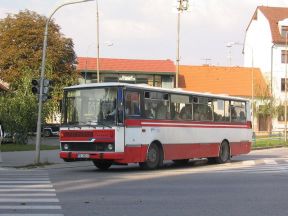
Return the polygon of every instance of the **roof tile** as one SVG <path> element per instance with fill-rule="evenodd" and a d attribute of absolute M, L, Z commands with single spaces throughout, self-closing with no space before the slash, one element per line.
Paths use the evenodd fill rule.
<path fill-rule="evenodd" d="M 180 66 L 179 79 L 179 87 L 187 90 L 199 92 L 207 92 L 215 94 L 227 94 L 232 96 L 251 97 L 252 95 L 252 73 L 254 77 L 254 95 L 255 97 L 263 94 L 263 91 L 267 90 L 268 87 L 259 68 L 230 67 L 203 66 Z"/>
<path fill-rule="evenodd" d="M 278 22 L 287 18 L 288 18 L 288 8 L 278 7 L 272 7 L 260 6 L 258 7 L 257 7 L 256 11 L 253 17 L 253 19 L 257 19 L 257 10 L 259 9 L 269 21 L 272 37 L 272 39 L 274 43 L 285 44 L 285 42 L 286 38 L 281 36 L 278 25 Z"/>
<path fill-rule="evenodd" d="M 176 69 L 175 65 L 174 65 L 173 61 L 169 60 L 170 59 L 164 60 L 147 60 L 125 59 L 121 59 L 103 58 L 99 58 L 99 69 L 102 71 L 114 71 L 137 72 L 153 72 L 160 73 L 164 72 L 169 73 L 175 73 Z M 96 70 L 97 62 L 97 58 L 83 57 L 78 57 L 77 62 L 78 60 L 77 70 Z"/>

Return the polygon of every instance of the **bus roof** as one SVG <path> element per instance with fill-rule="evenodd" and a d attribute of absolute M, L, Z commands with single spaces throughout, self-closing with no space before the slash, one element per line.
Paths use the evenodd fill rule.
<path fill-rule="evenodd" d="M 106 82 L 102 83 L 95 83 L 83 84 L 66 87 L 63 89 L 66 90 L 81 89 L 88 88 L 107 87 L 126 87 L 139 89 L 148 90 L 153 91 L 151 90 L 172 93 L 189 94 L 198 95 L 196 96 L 210 97 L 226 99 L 232 99 L 236 100 L 249 101 L 249 99 L 238 97 L 226 95 L 219 94 L 205 93 L 189 91 L 184 90 L 176 88 L 172 89 L 157 87 L 150 86 L 146 84 L 131 84 L 127 83 L 109 82 Z"/>

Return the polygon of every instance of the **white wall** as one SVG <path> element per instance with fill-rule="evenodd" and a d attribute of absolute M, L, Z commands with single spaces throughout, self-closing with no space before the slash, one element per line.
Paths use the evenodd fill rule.
<path fill-rule="evenodd" d="M 281 78 L 285 78 L 285 64 L 281 64 L 281 50 L 285 50 L 285 46 L 281 45 L 273 45 L 272 40 L 272 36 L 269 22 L 262 12 L 259 9 L 257 12 L 257 20 L 252 20 L 249 27 L 246 32 L 245 38 L 244 51 L 244 67 L 252 67 L 252 49 L 253 51 L 253 66 L 260 68 L 264 76 L 269 83 L 271 82 L 271 68 L 272 70 L 272 91 L 275 98 L 279 103 L 284 100 L 284 92 L 281 92 Z M 273 130 L 278 130 L 284 128 L 283 122 L 278 122 L 277 117 L 272 120 Z"/>

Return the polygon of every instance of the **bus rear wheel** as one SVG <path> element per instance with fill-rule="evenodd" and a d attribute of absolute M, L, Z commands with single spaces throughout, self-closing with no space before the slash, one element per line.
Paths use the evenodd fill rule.
<path fill-rule="evenodd" d="M 144 162 L 140 162 L 139 164 L 141 168 L 150 170 L 152 169 L 156 169 L 162 164 L 163 160 L 162 156 L 161 155 L 161 151 L 159 147 L 154 143 L 152 143 L 149 147 L 146 158 L 146 161 Z"/>
<path fill-rule="evenodd" d="M 99 160 L 93 160 L 93 164 L 100 170 L 105 170 L 109 169 L 112 164 L 112 163 L 111 161 Z"/>
<path fill-rule="evenodd" d="M 227 141 L 223 141 L 221 144 L 219 153 L 219 157 L 217 157 L 215 158 L 215 162 L 219 164 L 225 163 L 230 160 L 230 150 L 229 143 Z"/>

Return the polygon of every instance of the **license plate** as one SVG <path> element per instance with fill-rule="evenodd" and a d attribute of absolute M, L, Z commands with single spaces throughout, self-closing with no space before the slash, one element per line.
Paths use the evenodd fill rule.
<path fill-rule="evenodd" d="M 78 154 L 78 158 L 89 158 L 89 154 Z"/>

